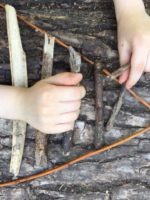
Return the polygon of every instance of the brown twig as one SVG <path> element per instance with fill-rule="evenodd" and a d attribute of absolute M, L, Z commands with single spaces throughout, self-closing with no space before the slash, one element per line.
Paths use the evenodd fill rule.
<path fill-rule="evenodd" d="M 96 112 L 95 130 L 94 139 L 94 144 L 96 149 L 100 148 L 103 144 L 104 138 L 104 128 L 103 111 L 103 78 L 100 72 L 102 70 L 102 66 L 100 62 L 98 61 L 96 61 L 94 67 L 94 75 L 95 91 L 95 96 Z"/>
<path fill-rule="evenodd" d="M 144 133 L 148 131 L 150 131 L 150 126 L 147 127 L 132 134 L 128 136 L 123 139 L 121 139 L 107 146 L 97 150 L 89 152 L 66 163 L 56 167 L 52 169 L 47 170 L 40 173 L 36 174 L 26 177 L 11 181 L 10 182 L 0 183 L 0 188 L 5 187 L 12 186 L 20 183 L 24 183 L 47 175 L 53 174 L 64 169 L 69 167 L 75 164 L 92 156 L 94 156 L 98 154 L 100 154 L 106 151 L 119 146 Z"/>
<path fill-rule="evenodd" d="M 41 33 L 42 34 L 46 35 L 51 38 L 52 37 L 54 37 L 46 31 L 30 22 L 31 21 L 27 20 L 22 16 L 18 14 L 17 15 L 18 19 L 22 21 L 30 27 L 36 31 Z M 55 38 L 55 42 L 62 46 L 63 47 L 68 49 L 69 47 L 69 46 L 59 39 L 57 38 Z M 83 60 L 84 60 L 89 63 L 89 64 L 94 65 L 94 62 L 85 56 L 80 54 Z M 0 5 L 1 8 L 5 8 L 5 5 L 4 4 L 0 4 Z"/>
<path fill-rule="evenodd" d="M 42 80 L 43 79 L 50 77 L 52 74 L 53 64 L 54 50 L 55 38 L 53 37 L 49 39 L 47 35 L 45 35 L 44 44 L 43 62 L 41 76 Z M 42 133 L 39 131 L 37 131 L 36 136 L 36 140 L 35 138 L 36 143 L 36 147 L 35 154 L 36 165 L 39 166 L 46 168 L 47 166 L 47 154 L 48 138 L 46 134 Z"/>
<path fill-rule="evenodd" d="M 121 108 L 123 102 L 123 98 L 126 90 L 125 87 L 122 87 L 121 90 L 121 92 L 118 99 L 113 108 L 113 110 L 109 119 L 105 128 L 107 132 L 108 131 L 111 130 L 113 128 L 116 117 L 118 114 Z"/>
<path fill-rule="evenodd" d="M 149 109 L 150 109 L 150 103 L 147 102 L 132 90 L 131 89 L 127 89 L 132 96 L 138 101 L 142 104 Z M 103 71 L 106 75 L 111 77 L 111 74 L 108 70 L 104 69 L 103 70 Z M 118 83 L 120 84 L 118 80 L 118 79 L 115 78 L 114 80 Z"/>

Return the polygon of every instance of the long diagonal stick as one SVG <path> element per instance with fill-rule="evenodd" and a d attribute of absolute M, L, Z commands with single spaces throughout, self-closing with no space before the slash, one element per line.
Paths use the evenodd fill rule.
<path fill-rule="evenodd" d="M 53 37 L 49 39 L 47 35 L 45 35 L 44 48 L 43 61 L 41 77 L 43 79 L 48 77 L 52 75 L 53 61 L 54 52 L 54 48 L 55 38 Z M 37 131 L 36 136 L 36 146 L 35 155 L 36 165 L 44 167 L 47 167 L 47 141 L 48 139 L 46 134 L 42 133 L 39 131 Z"/>
<path fill-rule="evenodd" d="M 119 96 L 117 101 L 113 107 L 112 112 L 108 121 L 105 128 L 108 132 L 109 131 L 113 128 L 115 121 L 116 118 L 121 108 L 123 103 L 123 99 L 126 91 L 126 88 L 122 86 Z"/>
<path fill-rule="evenodd" d="M 16 13 L 15 9 L 12 7 L 7 5 L 5 8 L 6 9 L 7 29 L 9 45 L 10 61 L 11 71 L 12 83 L 14 86 L 21 87 L 27 87 L 27 72 L 26 57 L 22 47 L 21 39 L 19 29 Z M 10 172 L 14 174 L 16 177 L 19 173 L 20 168 L 23 154 L 25 140 L 26 128 L 26 123 L 22 121 L 13 121 L 12 145 L 12 151 L 10 167 Z"/>
<path fill-rule="evenodd" d="M 123 144 L 138 136 L 139 136 L 144 133 L 150 131 L 150 126 L 147 127 L 132 134 L 128 136 L 123 139 L 121 139 L 107 146 L 97 150 L 89 152 L 66 163 L 49 170 L 47 170 L 37 174 L 22 178 L 13 181 L 2 183 L 0 183 L 0 188 L 5 187 L 12 186 L 20 183 L 24 183 L 47 175 L 53 174 L 71 166 L 92 156 L 94 156 L 102 153 L 108 151 L 106 150 L 110 150 Z"/>
<path fill-rule="evenodd" d="M 46 31 L 39 27 L 33 24 L 28 20 L 27 20 L 22 16 L 18 14 L 17 15 L 19 20 L 23 21 L 23 22 L 31 28 L 41 33 L 42 34 L 46 35 L 51 38 L 52 37 L 54 37 Z M 55 38 L 55 42 L 62 46 L 63 46 L 63 47 L 68 49 L 69 47 L 69 46 L 59 39 L 57 38 Z M 82 59 L 83 59 L 87 62 L 92 65 L 94 65 L 94 62 L 85 56 L 83 55 L 81 55 Z M 5 8 L 4 4 L 0 4 L 1 9 L 2 8 Z"/>

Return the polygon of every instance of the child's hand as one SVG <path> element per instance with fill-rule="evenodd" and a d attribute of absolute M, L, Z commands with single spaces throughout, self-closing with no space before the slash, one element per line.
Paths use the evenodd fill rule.
<path fill-rule="evenodd" d="M 136 84 L 136 83 L 140 78 L 144 71 L 145 72 L 150 72 L 150 18 L 146 13 L 145 11 L 141 12 L 136 12 L 136 10 L 132 10 L 132 13 L 128 14 L 124 14 L 120 15 L 120 17 L 118 21 L 118 46 L 120 57 L 120 63 L 121 65 L 125 64 L 130 63 L 131 67 L 130 70 L 128 70 L 121 75 L 119 79 L 120 83 L 122 83 L 126 82 L 126 87 L 129 88 Z"/>
<path fill-rule="evenodd" d="M 78 118 L 80 110 L 81 99 L 85 96 L 85 90 L 83 86 L 75 86 L 80 82 L 82 78 L 82 74 L 66 73 L 62 73 L 57 75 L 56 75 L 46 79 L 42 80 L 37 83 L 32 87 L 26 90 L 24 96 L 24 120 L 30 124 L 37 129 L 45 133 L 59 133 L 67 131 L 73 129 L 75 120 Z"/>

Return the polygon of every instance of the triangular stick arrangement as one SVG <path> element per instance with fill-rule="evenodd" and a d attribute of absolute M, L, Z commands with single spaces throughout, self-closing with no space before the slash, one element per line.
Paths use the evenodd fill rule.
<path fill-rule="evenodd" d="M 10 61 L 12 77 L 12 81 L 13 85 L 20 87 L 27 87 L 27 70 L 25 54 L 22 47 L 17 19 L 15 9 L 11 6 L 0 4 L 0 8 L 6 9 L 7 27 L 8 37 L 9 41 Z M 8 182 L 4 183 L 0 183 L 0 187 L 9 186 L 33 180 L 40 177 L 57 172 L 66 168 L 72 165 L 88 158 L 106 151 L 123 144 L 132 139 L 150 130 L 150 126 L 147 127 L 132 134 L 131 135 L 117 141 L 111 144 L 100 149 L 89 152 L 55 168 L 27 177 Z M 16 176 L 18 175 L 22 159 L 25 137 L 26 127 L 26 123 L 21 121 L 13 121 L 13 134 L 12 153 L 10 171 Z M 17 15 L 19 19 L 25 23 L 33 29 L 45 35 L 46 33 L 45 40 L 44 53 L 47 48 L 49 53 L 46 53 L 46 59 L 43 58 L 42 77 L 44 79 L 47 75 L 51 75 L 52 70 L 54 41 L 65 48 L 69 49 L 71 52 L 75 52 L 75 50 L 67 45 L 62 41 L 57 38 L 54 39 L 49 33 L 27 20 L 23 16 Z M 38 158 L 36 157 L 37 164 L 41 165 L 43 156 L 47 165 L 46 148 L 39 152 L 41 146 L 37 143 L 37 150 L 36 148 L 37 153 L 40 152 L 40 156 Z M 150 110 L 150 103 L 141 98 L 140 96 L 130 89 L 128 91 L 134 98 L 145 106 Z M 80 54 L 83 59 L 90 64 L 94 66 L 94 62 L 84 56 Z M 103 72 L 110 77 L 117 81 L 116 76 L 112 76 L 105 68 Z M 48 38 L 51 38 L 50 46 Z M 97 125 L 100 123 L 97 121 Z M 39 135 L 43 135 L 40 132 Z M 46 45 L 47 41 L 49 43 Z M 49 48 L 52 50 L 48 50 Z M 118 70 L 117 75 L 118 77 Z M 71 53 L 70 57 L 71 59 Z M 120 75 L 120 69 L 119 72 Z M 48 59 L 48 64 L 47 62 Z"/>

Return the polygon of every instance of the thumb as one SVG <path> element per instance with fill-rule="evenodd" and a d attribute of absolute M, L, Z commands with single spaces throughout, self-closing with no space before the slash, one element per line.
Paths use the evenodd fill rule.
<path fill-rule="evenodd" d="M 76 85 L 81 81 L 83 77 L 81 73 L 75 73 L 67 72 L 63 72 L 65 73 L 61 73 L 53 76 L 43 80 L 50 84 L 65 86 L 69 86 Z"/>

